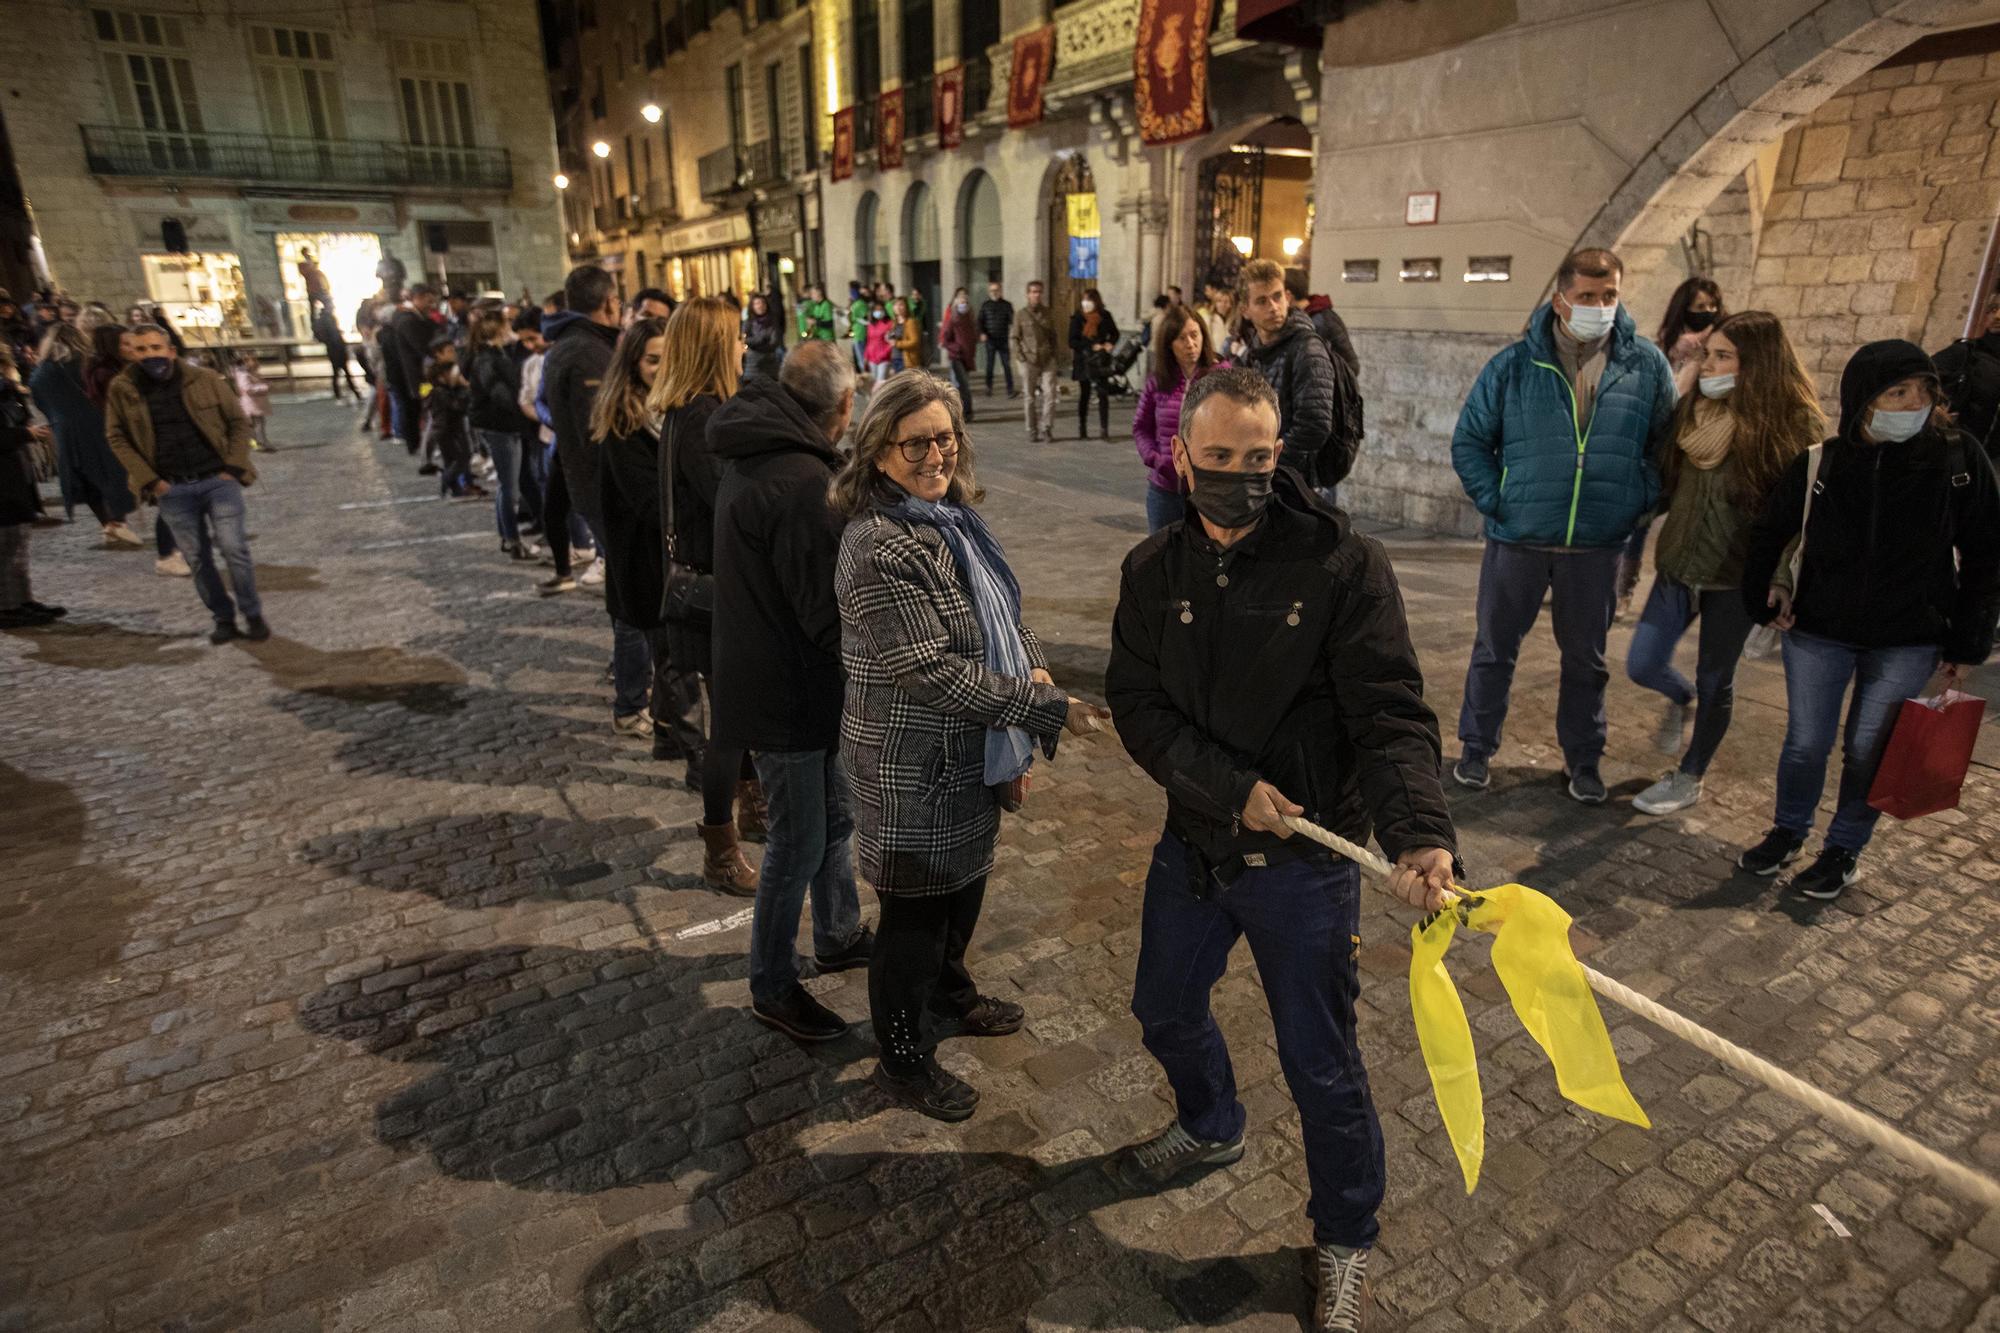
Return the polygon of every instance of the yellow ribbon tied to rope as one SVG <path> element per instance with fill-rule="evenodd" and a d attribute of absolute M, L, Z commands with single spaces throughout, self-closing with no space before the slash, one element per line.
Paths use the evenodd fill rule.
<path fill-rule="evenodd" d="M 1461 898 L 1445 910 L 1412 928 L 1411 997 L 1417 1035 L 1439 1109 L 1470 1193 L 1476 1185 L 1484 1153 L 1483 1102 L 1471 1030 L 1458 993 L 1442 960 L 1460 922 L 1494 935 L 1492 962 L 1521 1023 L 1550 1059 L 1561 1094 L 1578 1106 L 1649 1129 L 1650 1122 L 1626 1086 L 1605 1025 L 1568 938 L 1572 918 L 1548 896 L 1525 886 L 1510 884 Z"/>

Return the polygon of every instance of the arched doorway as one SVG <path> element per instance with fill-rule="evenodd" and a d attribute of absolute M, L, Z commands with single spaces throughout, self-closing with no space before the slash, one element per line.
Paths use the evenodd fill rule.
<path fill-rule="evenodd" d="M 869 283 L 883 280 L 888 277 L 887 239 L 880 225 L 880 199 L 871 189 L 863 195 L 857 207 L 856 220 L 856 276 Z"/>
<path fill-rule="evenodd" d="M 1002 263 L 1003 238 L 999 192 L 991 176 L 982 170 L 976 170 L 968 176 L 959 193 L 957 240 L 958 279 L 973 295 L 975 302 L 982 298 L 983 285 L 989 281 L 1004 281 Z"/>
<path fill-rule="evenodd" d="M 929 333 L 937 317 L 942 276 L 940 240 L 936 206 L 929 186 L 923 181 L 913 183 L 905 198 L 902 221 L 903 249 L 906 267 L 905 289 L 920 293 L 924 303 L 925 348 L 931 346 Z"/>
<path fill-rule="evenodd" d="M 1199 287 L 1214 272 L 1232 277 L 1240 266 L 1250 258 L 1270 258 L 1288 266 L 1309 265 L 1313 152 L 1312 133 L 1298 120 L 1286 117 L 1274 119 L 1240 136 L 1201 162 L 1197 170 L 1193 220 L 1193 280 Z"/>
<path fill-rule="evenodd" d="M 1066 327 L 1065 321 L 1074 310 L 1076 300 L 1083 289 L 1100 283 L 1097 276 L 1071 277 L 1068 199 L 1071 194 L 1095 194 L 1094 178 L 1086 159 L 1079 153 L 1071 153 L 1060 160 L 1051 177 L 1046 215 L 1048 243 L 1047 255 L 1048 298 L 1059 329 Z"/>

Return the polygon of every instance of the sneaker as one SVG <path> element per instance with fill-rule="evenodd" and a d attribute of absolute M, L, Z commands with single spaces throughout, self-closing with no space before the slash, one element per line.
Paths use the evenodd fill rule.
<path fill-rule="evenodd" d="M 503 545 L 503 552 L 515 561 L 526 562 L 538 561 L 542 553 L 540 548 L 533 543 L 523 541 Z"/>
<path fill-rule="evenodd" d="M 1845 888 L 1858 877 L 1857 853 L 1827 844 L 1809 867 L 1794 877 L 1789 887 L 1805 897 L 1822 901 L 1831 901 L 1838 898 Z"/>
<path fill-rule="evenodd" d="M 1018 1031 L 1023 1025 L 1026 1014 L 1020 1005 L 988 996 L 980 996 L 971 1008 L 956 1019 L 958 1035 L 974 1037 L 986 1037 L 1007 1035 Z"/>
<path fill-rule="evenodd" d="M 1684 734 L 1690 711 L 1689 705 L 1668 702 L 1653 741 L 1654 747 L 1662 753 L 1672 757 L 1681 756 L 1684 743 Z"/>
<path fill-rule="evenodd" d="M 1491 784 L 1491 775 L 1486 757 L 1467 753 L 1452 767 L 1452 778 L 1462 786 L 1477 790 L 1486 790 Z"/>
<path fill-rule="evenodd" d="M 872 954 L 874 936 L 871 929 L 864 926 L 857 933 L 853 940 L 834 955 L 828 956 L 816 956 L 815 961 L 821 973 L 830 973 L 868 966 Z"/>
<path fill-rule="evenodd" d="M 245 628 L 245 637 L 252 642 L 261 642 L 269 640 L 273 634 L 266 620 L 260 616 L 251 616 L 246 619 Z"/>
<path fill-rule="evenodd" d="M 605 579 L 604 561 L 600 560 L 593 560 L 588 567 L 582 570 L 576 577 L 577 586 L 592 587 L 602 586 Z"/>
<path fill-rule="evenodd" d="M 30 599 L 21 603 L 19 609 L 53 620 L 67 615 L 68 610 L 65 606 L 46 604 Z"/>
<path fill-rule="evenodd" d="M 802 1042 L 818 1042 L 835 1040 L 847 1033 L 850 1026 L 838 1014 L 818 1002 L 800 986 L 794 985 L 786 995 L 771 1003 L 753 1002 L 752 1015 L 756 1020 Z"/>
<path fill-rule="evenodd" d="M 580 570 L 596 560 L 598 553 L 596 548 L 588 546 L 572 547 L 572 558 L 573 568 Z"/>
<path fill-rule="evenodd" d="M 191 568 L 180 551 L 174 551 L 167 556 L 156 560 L 155 566 L 156 574 L 169 577 L 191 577 Z"/>
<path fill-rule="evenodd" d="M 653 721 L 649 714 L 643 710 L 623 717 L 614 716 L 613 725 L 614 731 L 621 734 L 650 740 L 654 733 Z"/>
<path fill-rule="evenodd" d="M 920 1070 L 908 1075 L 893 1075 L 879 1062 L 870 1076 L 870 1082 L 893 1100 L 934 1119 L 952 1123 L 964 1121 L 973 1115 L 979 1102 L 978 1091 L 943 1068 L 934 1057 L 927 1057 Z"/>
<path fill-rule="evenodd" d="M 536 585 L 540 594 L 544 596 L 552 596 L 574 590 L 578 585 L 573 577 L 565 575 L 558 575 L 540 582 Z"/>
<path fill-rule="evenodd" d="M 1152 1139 L 1129 1148 L 1118 1155 L 1114 1162 L 1114 1171 L 1121 1184 L 1134 1192 L 1157 1192 L 1165 1188 L 1185 1172 L 1198 1167 L 1231 1165 L 1241 1159 L 1244 1151 L 1243 1137 L 1240 1133 L 1231 1141 L 1204 1141 L 1193 1136 L 1176 1121 Z"/>
<path fill-rule="evenodd" d="M 1608 796 L 1607 788 L 1594 768 L 1580 768 L 1568 776 L 1567 790 L 1570 796 L 1579 803 L 1594 805 L 1603 803 Z"/>
<path fill-rule="evenodd" d="M 1315 1297 L 1311 1328 L 1318 1333 L 1360 1333 L 1366 1326 L 1367 1315 L 1373 1304 L 1372 1290 L 1367 1274 L 1370 1250 L 1318 1244 L 1312 1256 Z"/>
<path fill-rule="evenodd" d="M 1665 815 L 1691 807 L 1699 801 L 1702 794 L 1703 784 L 1701 779 L 1676 769 L 1663 777 L 1633 799 L 1634 809 L 1649 815 Z"/>
<path fill-rule="evenodd" d="M 129 548 L 137 548 L 143 544 L 139 536 L 124 522 L 118 521 L 104 525 L 103 534 L 106 544 Z"/>
<path fill-rule="evenodd" d="M 241 637 L 241 634 L 233 620 L 217 620 L 209 637 L 211 644 L 221 645 Z"/>
<path fill-rule="evenodd" d="M 1760 843 L 1742 853 L 1737 860 L 1738 867 L 1760 877 L 1769 877 L 1796 859 L 1802 849 L 1804 838 L 1774 827 L 1767 831 Z"/>

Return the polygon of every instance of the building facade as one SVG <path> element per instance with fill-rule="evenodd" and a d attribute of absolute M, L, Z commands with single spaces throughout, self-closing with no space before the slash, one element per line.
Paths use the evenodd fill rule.
<path fill-rule="evenodd" d="M 534 0 L 358 0 L 315 13 L 271 0 L 65 0 L 35 7 L 34 62 L 14 62 L 1 108 L 50 279 L 78 299 L 159 303 L 194 342 L 304 338 L 307 300 L 298 264 L 309 253 L 330 282 L 336 316 L 348 327 L 384 256 L 399 258 L 409 273 L 470 290 L 544 291 L 560 281 L 565 262 L 554 141 L 544 102 L 542 45 Z"/>

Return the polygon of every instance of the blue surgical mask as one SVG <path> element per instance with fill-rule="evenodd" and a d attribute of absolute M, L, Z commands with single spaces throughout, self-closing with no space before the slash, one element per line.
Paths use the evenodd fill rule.
<path fill-rule="evenodd" d="M 1876 409 L 1871 412 L 1868 424 L 1869 433 L 1879 442 L 1898 443 L 1908 441 L 1924 429 L 1932 415 L 1932 407 L 1925 407 L 1900 411 Z"/>
<path fill-rule="evenodd" d="M 171 357 L 147 357 L 138 362 L 144 373 L 157 381 L 164 381 L 170 378 L 173 372 L 174 362 Z"/>
<path fill-rule="evenodd" d="M 1572 336 L 1580 342 L 1593 342 L 1609 333 L 1614 325 L 1618 308 L 1615 302 L 1611 305 L 1600 307 L 1572 306 L 1572 313 L 1565 322 Z"/>
<path fill-rule="evenodd" d="M 1727 375 L 1703 376 L 1698 381 L 1698 387 L 1701 394 L 1707 399 L 1721 399 L 1732 393 L 1738 377 L 1732 373 Z"/>

